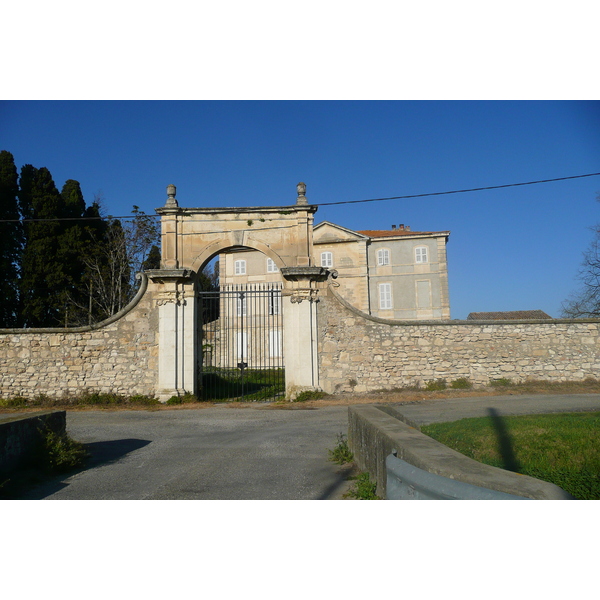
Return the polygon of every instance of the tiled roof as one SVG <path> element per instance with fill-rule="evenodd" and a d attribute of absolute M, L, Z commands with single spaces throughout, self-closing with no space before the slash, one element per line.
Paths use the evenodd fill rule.
<path fill-rule="evenodd" d="M 421 232 L 408 230 L 397 229 L 395 230 L 363 230 L 356 232 L 372 238 L 385 237 L 392 237 L 407 236 L 422 235 L 449 234 L 449 231 L 441 232 Z"/>
<path fill-rule="evenodd" d="M 525 311 L 516 311 L 494 312 L 471 312 L 467 317 L 468 320 L 487 320 L 491 321 L 498 320 L 517 320 L 540 319 L 551 319 L 553 318 L 541 310 L 529 310 Z"/>

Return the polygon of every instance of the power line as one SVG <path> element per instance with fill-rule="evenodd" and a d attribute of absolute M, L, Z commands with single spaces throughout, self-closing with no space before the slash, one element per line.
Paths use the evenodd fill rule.
<path fill-rule="evenodd" d="M 415 198 L 435 196 L 488 190 L 545 183 L 596 176 L 600 175 L 600 173 L 591 173 L 587 174 L 565 177 L 525 182 L 499 185 L 449 191 L 407 195 L 401 196 L 380 198 L 332 202 L 321 203 L 315 204 L 318 206 L 327 206 L 359 203 L 374 202 L 391 200 Z"/>
<path fill-rule="evenodd" d="M 586 174 L 548 179 L 516 183 L 498 185 L 464 189 L 397 196 L 356 200 L 316 203 L 309 203 L 310 206 L 329 206 L 394 200 L 418 198 L 490 190 L 555 182 L 596 176 L 600 176 L 600 172 Z M 58 218 L 38 219 L 11 219 L 0 220 L 0 223 L 20 223 L 64 221 L 77 221 L 110 220 L 118 219 L 127 220 L 131 220 L 137 218 L 159 218 L 161 215 L 153 214 L 145 214 L 141 215 L 111 216 Z"/>

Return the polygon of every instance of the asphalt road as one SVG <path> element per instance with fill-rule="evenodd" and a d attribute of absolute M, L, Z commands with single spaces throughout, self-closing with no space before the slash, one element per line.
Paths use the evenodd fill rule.
<path fill-rule="evenodd" d="M 24 499 L 136 499 L 217 499 L 338 499 L 348 487 L 347 471 L 328 460 L 328 450 L 336 446 L 338 433 L 347 432 L 347 407 L 329 407 L 314 409 L 273 410 L 250 407 L 241 409 L 222 405 L 208 408 L 165 411 L 93 411 L 67 412 L 67 431 L 72 438 L 86 444 L 92 454 L 86 468 L 66 478 L 57 478 L 31 491 Z"/>
<path fill-rule="evenodd" d="M 253 405 L 243 409 L 221 405 L 209 408 L 162 411 L 76 411 L 67 413 L 67 429 L 71 437 L 86 444 L 92 455 L 84 469 L 67 477 L 58 477 L 32 490 L 22 499 L 112 499 L 116 500 L 135 499 L 209 499 L 216 500 L 239 499 L 340 499 L 349 486 L 348 467 L 342 468 L 329 461 L 328 449 L 336 447 L 338 434 L 348 432 L 347 406 L 315 408 L 299 407 L 276 410 Z M 552 396 L 510 396 L 433 400 L 393 405 L 406 417 L 418 425 L 488 415 L 493 408 L 498 415 L 600 410 L 600 393 Z"/>

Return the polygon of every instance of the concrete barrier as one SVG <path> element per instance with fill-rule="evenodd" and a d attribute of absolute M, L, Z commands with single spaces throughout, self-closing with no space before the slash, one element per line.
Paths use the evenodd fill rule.
<path fill-rule="evenodd" d="M 349 406 L 349 423 L 348 444 L 353 453 L 358 467 L 369 474 L 377 483 L 377 495 L 387 498 L 388 478 L 386 460 L 396 450 L 397 458 L 425 472 L 439 477 L 506 494 L 533 499 L 573 499 L 573 497 L 556 485 L 527 476 L 483 464 L 469 458 L 453 450 L 420 432 L 417 428 L 400 420 L 400 416 L 393 415 L 393 408 L 375 405 Z M 434 489 L 427 492 L 434 494 L 442 480 L 434 480 Z"/>
<path fill-rule="evenodd" d="M 66 411 L 46 411 L 24 415 L 0 418 L 0 475 L 5 476 L 25 465 L 32 459 L 42 440 L 42 430 L 49 429 L 57 433 L 64 433 L 66 429 Z"/>

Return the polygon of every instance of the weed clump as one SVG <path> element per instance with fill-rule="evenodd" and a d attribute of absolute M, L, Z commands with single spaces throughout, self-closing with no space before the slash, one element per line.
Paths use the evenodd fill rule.
<path fill-rule="evenodd" d="M 377 483 L 370 481 L 369 472 L 364 472 L 356 476 L 349 479 L 354 480 L 354 487 L 343 497 L 361 500 L 378 500 L 382 499 L 376 494 Z"/>
<path fill-rule="evenodd" d="M 510 379 L 506 378 L 501 378 L 497 379 L 491 379 L 490 382 L 490 386 L 493 387 L 508 387 L 512 385 L 512 383 Z"/>
<path fill-rule="evenodd" d="M 341 465 L 353 462 L 354 457 L 353 454 L 348 445 L 347 441 L 347 437 L 343 433 L 339 433 L 337 437 L 338 442 L 333 450 L 328 450 L 330 459 L 331 461 Z"/>
<path fill-rule="evenodd" d="M 294 402 L 302 402 L 310 400 L 314 400 L 322 398 L 328 395 L 326 392 L 313 390 L 305 390 L 307 391 L 300 392 L 296 398 L 295 398 Z"/>
<path fill-rule="evenodd" d="M 425 391 L 441 391 L 446 389 L 447 385 L 445 379 L 438 379 L 436 380 L 431 380 L 426 382 Z"/>
<path fill-rule="evenodd" d="M 473 386 L 472 382 L 469 379 L 465 378 L 459 378 L 451 382 L 450 387 L 453 389 L 471 389 Z"/>

